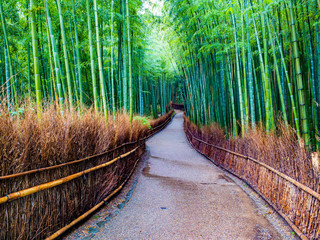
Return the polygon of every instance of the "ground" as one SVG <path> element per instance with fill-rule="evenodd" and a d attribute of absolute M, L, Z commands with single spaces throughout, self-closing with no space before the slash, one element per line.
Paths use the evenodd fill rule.
<path fill-rule="evenodd" d="M 183 122 L 182 113 L 178 113 L 168 127 L 147 141 L 148 154 L 145 160 L 141 162 L 135 174 L 124 191 L 106 208 L 95 214 L 92 218 L 66 237 L 68 239 L 185 239 L 295 239 L 291 229 L 252 191 L 245 186 L 242 182 L 221 170 L 191 148 L 186 139 L 183 130 Z"/>

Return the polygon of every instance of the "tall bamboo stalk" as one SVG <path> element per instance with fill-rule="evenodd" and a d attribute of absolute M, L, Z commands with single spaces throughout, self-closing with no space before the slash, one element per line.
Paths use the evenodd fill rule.
<path fill-rule="evenodd" d="M 96 114 L 98 111 L 98 93 L 96 79 L 95 67 L 94 56 L 93 46 L 92 33 L 91 17 L 90 10 L 90 1 L 88 0 L 86 0 L 87 19 L 88 29 L 89 47 L 90 56 L 91 70 L 92 85 L 93 91 L 93 97 L 94 107 Z"/>
<path fill-rule="evenodd" d="M 127 23 L 128 47 L 128 59 L 129 77 L 129 110 L 130 122 L 132 122 L 133 118 L 133 96 L 132 79 L 132 65 L 131 60 L 132 62 L 131 49 L 131 39 L 130 26 L 129 7 L 128 0 L 126 0 L 126 11 Z"/>
<path fill-rule="evenodd" d="M 33 50 L 34 70 L 35 83 L 36 95 L 37 110 L 38 118 L 42 117 L 41 116 L 42 106 L 42 97 L 41 99 L 42 93 L 41 95 L 40 72 L 39 58 L 38 49 L 38 44 L 36 28 L 35 17 L 35 7 L 33 1 L 34 0 L 30 0 L 30 9 L 31 15 L 30 19 L 31 23 L 31 28 L 32 42 Z"/>
<path fill-rule="evenodd" d="M 57 4 L 59 15 L 60 26 L 62 38 L 62 43 L 64 56 L 64 60 L 66 72 L 67 81 L 68 89 L 68 93 L 69 105 L 71 109 L 73 106 L 73 101 L 72 86 L 72 82 L 70 72 L 70 68 L 68 59 L 67 44 L 65 30 L 64 26 L 64 22 L 62 12 L 60 0 L 56 0 Z"/>
<path fill-rule="evenodd" d="M 101 48 L 100 38 L 99 31 L 99 24 L 98 15 L 97 4 L 97 0 L 93 0 L 94 4 L 95 20 L 96 35 L 97 47 L 97 54 L 99 70 L 100 87 L 102 98 L 102 100 L 104 115 L 107 122 L 108 116 L 107 106 L 106 99 L 106 95 L 104 79 L 102 63 Z"/>
<path fill-rule="evenodd" d="M 292 3 L 291 0 L 289 1 L 289 5 L 290 19 L 291 23 L 293 51 L 293 56 L 295 60 L 295 66 L 297 83 L 298 91 L 298 96 L 300 113 L 300 117 L 302 129 L 302 136 L 305 142 L 305 144 L 308 148 L 310 144 L 309 128 L 308 126 L 307 115 L 305 97 L 305 93 L 303 85 L 302 74 L 299 54 L 297 42 L 296 31 L 294 16 Z"/>
<path fill-rule="evenodd" d="M 49 14 L 49 9 L 47 0 L 44 1 L 45 5 L 46 16 L 47 20 L 49 29 L 51 43 L 52 47 L 54 63 L 55 68 L 56 80 L 58 94 L 60 106 L 60 107 L 63 112 L 63 97 L 61 79 L 61 74 L 59 62 L 59 54 L 57 50 L 57 46 L 53 30 L 50 13 Z"/>
<path fill-rule="evenodd" d="M 110 35 L 111 43 L 111 65 L 110 69 L 111 73 L 111 79 L 112 101 L 112 110 L 114 117 L 116 112 L 115 94 L 115 87 L 114 70 L 114 57 L 113 40 L 113 33 L 114 25 L 113 27 L 114 21 L 114 0 L 111 0 L 111 17 L 110 21 L 111 29 L 111 37 Z"/>

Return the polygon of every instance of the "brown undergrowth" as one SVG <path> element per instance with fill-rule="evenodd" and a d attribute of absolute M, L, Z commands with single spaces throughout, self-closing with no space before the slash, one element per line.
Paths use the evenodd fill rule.
<path fill-rule="evenodd" d="M 192 135 L 206 142 L 253 158 L 271 167 L 292 178 L 319 193 L 320 193 L 320 176 L 318 168 L 319 158 L 311 158 L 317 154 L 306 151 L 301 140 L 299 141 L 293 129 L 282 124 L 278 125 L 277 133 L 273 132 L 269 133 L 260 128 L 248 130 L 244 137 L 226 139 L 224 130 L 215 124 L 208 126 L 199 127 L 194 124 L 184 115 L 186 133 L 191 144 L 200 151 L 212 159 L 218 164 L 226 168 L 246 181 L 280 211 L 310 239 L 319 239 L 320 235 L 320 204 L 319 200 L 280 177 L 276 174 L 260 165 L 253 162 L 245 158 L 239 157 L 218 149 L 211 147 L 192 138 Z"/>
<path fill-rule="evenodd" d="M 126 142 L 134 141 L 146 135 L 148 130 L 146 126 L 142 125 L 140 121 L 133 121 L 131 129 L 128 115 L 116 114 L 116 124 L 111 116 L 105 125 L 105 120 L 101 115 L 97 115 L 90 109 L 86 110 L 80 115 L 74 111 L 65 111 L 63 115 L 56 111 L 53 107 L 49 107 L 42 115 L 40 121 L 32 110 L 26 110 L 21 117 L 12 117 L 7 114 L 1 114 L 0 119 L 0 176 L 63 163 L 88 156 L 108 150 Z"/>
<path fill-rule="evenodd" d="M 0 180 L 0 198 L 11 193 L 59 179 L 85 170 L 106 162 L 137 147 L 137 151 L 109 166 L 85 175 L 62 185 L 52 188 L 0 205 L 0 239 L 43 239 L 69 223 L 77 217 L 90 209 L 121 184 L 131 171 L 135 162 L 143 154 L 145 145 L 137 140 L 141 139 L 150 133 L 150 129 L 138 119 L 134 120 L 131 126 L 129 116 L 124 114 L 117 114 L 115 119 L 111 116 L 106 124 L 104 117 L 96 113 L 91 109 L 86 109 L 80 114 L 76 111 L 66 111 L 62 114 L 51 105 L 42 114 L 40 120 L 32 108 L 28 107 L 18 115 L 13 116 L 4 109 L 0 109 L 0 176 L 4 176 L 56 165 L 72 161 L 107 151 L 128 142 L 136 142 L 120 148 L 108 154 L 77 163 L 53 169 L 7 179 Z M 164 122 L 170 117 L 169 113 L 156 120 L 151 120 L 150 124 L 153 128 Z"/>

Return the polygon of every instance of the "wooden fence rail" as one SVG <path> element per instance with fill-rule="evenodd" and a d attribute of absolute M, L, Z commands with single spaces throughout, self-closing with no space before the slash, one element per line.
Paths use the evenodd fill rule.
<path fill-rule="evenodd" d="M 176 109 L 184 111 L 185 109 L 185 108 L 184 104 L 175 103 L 171 103 L 171 107 L 174 109 Z"/>
<path fill-rule="evenodd" d="M 186 126 L 185 130 L 187 138 L 192 147 L 215 164 L 241 179 L 250 186 L 284 218 L 301 239 L 315 239 L 320 240 L 320 194 L 290 177 L 269 166 L 262 162 L 250 157 L 230 150 L 225 148 L 208 143 L 197 137 Z M 216 162 L 214 158 L 210 157 L 205 153 L 206 149 L 202 151 L 200 146 L 201 144 L 216 149 L 244 160 L 245 162 L 234 159 L 228 163 L 227 160 L 220 162 Z M 277 191 L 271 193 L 266 187 L 267 184 L 272 184 L 272 191 Z M 251 174 L 245 171 L 251 171 L 255 174 Z M 308 217 L 306 213 L 302 211 L 307 211 Z M 229 157 L 225 156 L 226 160 Z M 296 201 L 296 204 L 291 203 Z M 298 209 L 299 207 L 304 210 Z"/>
<path fill-rule="evenodd" d="M 54 239 L 92 213 L 105 203 L 120 190 L 128 180 L 133 172 L 145 148 L 145 140 L 163 129 L 171 120 L 174 114 L 170 114 L 164 122 L 150 130 L 146 137 L 140 139 L 134 142 L 126 143 L 105 152 L 88 157 L 63 164 L 0 177 L 0 183 L 9 186 L 22 185 L 18 183 L 24 181 L 27 187 L 30 183 L 30 176 L 36 183 L 44 180 L 32 175 L 43 172 L 49 176 L 54 172 L 47 173 L 46 171 L 50 170 L 54 171 L 68 165 L 68 169 L 62 168 L 60 173 L 55 175 L 55 180 L 29 187 L 23 189 L 0 197 L 0 239 L 43 239 L 49 235 L 54 234 L 48 239 Z M 69 169 L 72 165 L 81 162 L 85 162 L 91 159 L 98 159 L 96 161 L 83 165 L 84 169 L 75 168 L 73 169 L 78 172 L 70 174 Z M 122 149 L 126 152 L 110 160 L 109 153 L 120 154 L 117 150 Z M 127 146 L 132 146 L 127 150 Z"/>

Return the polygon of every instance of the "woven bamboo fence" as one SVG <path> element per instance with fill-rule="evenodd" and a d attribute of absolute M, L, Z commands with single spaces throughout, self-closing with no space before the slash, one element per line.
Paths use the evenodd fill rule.
<path fill-rule="evenodd" d="M 185 118 L 185 132 L 189 142 L 193 148 L 217 165 L 243 180 L 250 186 L 284 218 L 301 239 L 307 239 L 320 240 L 320 198 L 319 179 L 312 179 L 312 177 L 308 176 L 315 184 L 310 183 L 311 187 L 307 186 L 262 162 L 247 155 L 237 153 L 241 148 L 235 144 L 229 144 L 224 140 L 218 139 L 212 142 L 204 141 L 201 131 L 194 126 L 190 127 L 190 121 Z"/>
<path fill-rule="evenodd" d="M 185 107 L 184 109 L 184 104 L 175 103 L 171 103 L 171 107 L 174 109 L 176 109 L 184 111 Z"/>
<path fill-rule="evenodd" d="M 164 128 L 169 123 L 172 118 L 172 112 L 170 112 L 163 121 L 148 132 L 147 136 L 142 138 L 137 141 L 123 144 L 111 150 L 85 158 L 58 165 L 0 177 L 0 239 L 43 239 L 48 237 L 63 227 L 65 229 L 52 238 L 59 236 L 66 230 L 65 226 L 82 216 L 82 219 L 90 214 L 101 206 L 112 196 L 119 190 L 128 179 L 145 150 L 145 140 Z"/>

